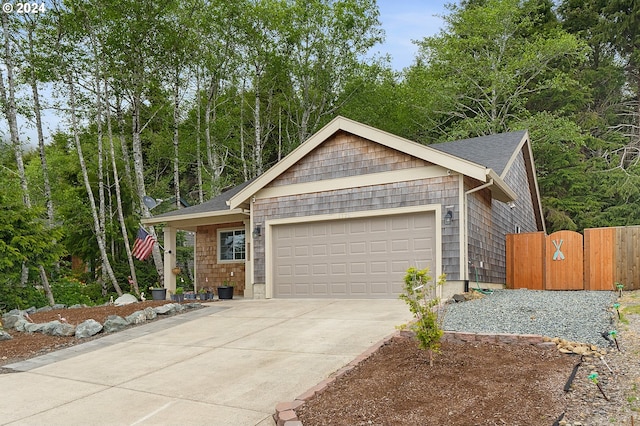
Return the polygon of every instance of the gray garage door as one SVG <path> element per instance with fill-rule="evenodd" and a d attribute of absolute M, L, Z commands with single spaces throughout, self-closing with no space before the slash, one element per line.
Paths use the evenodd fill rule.
<path fill-rule="evenodd" d="M 434 272 L 435 262 L 435 216 L 433 211 L 407 214 L 279 225 L 273 227 L 273 280 L 275 297 L 320 298 L 396 298 L 402 289 L 402 279 L 409 266 L 428 267 Z"/>

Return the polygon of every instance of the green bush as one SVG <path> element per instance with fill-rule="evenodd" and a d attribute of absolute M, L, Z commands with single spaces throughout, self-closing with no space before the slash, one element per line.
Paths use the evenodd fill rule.
<path fill-rule="evenodd" d="M 8 311 L 14 309 L 26 309 L 33 306 L 40 307 L 47 305 L 48 303 L 43 291 L 31 285 L 20 286 L 19 283 L 8 280 L 0 281 L 0 310 Z"/>
<path fill-rule="evenodd" d="M 85 292 L 86 285 L 75 278 L 71 277 L 64 277 L 52 284 L 51 287 L 56 303 L 64 304 L 69 306 L 79 304 L 83 304 L 91 306 L 97 304 Z"/>

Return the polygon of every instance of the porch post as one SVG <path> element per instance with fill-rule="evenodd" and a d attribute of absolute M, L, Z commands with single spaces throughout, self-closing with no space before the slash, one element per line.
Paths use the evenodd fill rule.
<path fill-rule="evenodd" d="M 176 265 L 176 229 L 170 226 L 164 226 L 164 285 L 167 290 L 167 297 L 170 294 L 175 294 L 176 284 L 176 275 L 171 271 Z"/>

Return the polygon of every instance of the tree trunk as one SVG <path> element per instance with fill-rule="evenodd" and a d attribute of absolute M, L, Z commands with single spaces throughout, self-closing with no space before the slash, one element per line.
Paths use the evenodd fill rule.
<path fill-rule="evenodd" d="M 144 180 L 144 170 L 141 140 L 141 134 L 142 128 L 140 124 L 141 101 L 139 93 L 134 93 L 132 101 L 132 145 L 134 168 L 134 173 L 139 204 L 143 217 L 147 218 L 151 216 L 149 208 L 143 203 L 143 198 L 146 194 L 146 190 Z M 154 244 L 152 253 L 156 270 L 162 287 L 164 286 L 164 269 L 162 256 L 158 247 L 158 244 Z M 157 242 L 158 239 L 154 227 L 150 226 L 148 231 Z"/>
<path fill-rule="evenodd" d="M 201 105 L 200 82 L 200 70 L 198 69 L 196 73 L 197 114 L 196 133 L 196 141 L 197 171 L 198 200 L 201 205 L 204 201 L 203 185 L 202 176 L 202 169 L 201 146 Z"/>
<path fill-rule="evenodd" d="M 173 129 L 173 138 L 174 158 L 173 162 L 174 168 L 174 191 L 176 206 L 179 210 L 182 206 L 180 200 L 181 196 L 180 191 L 179 157 L 179 131 L 178 127 L 179 115 L 179 80 L 178 69 L 175 70 L 174 93 Z"/>
<path fill-rule="evenodd" d="M 138 284 L 132 252 L 130 247 L 128 234 L 122 206 L 122 202 L 119 173 L 117 167 L 111 121 L 111 115 L 109 101 L 108 83 L 105 80 L 104 88 L 106 107 L 106 115 L 110 157 L 113 171 L 114 183 L 116 198 L 116 205 L 120 227 L 128 260 L 132 284 L 135 294 L 139 296 L 140 292 Z"/>
<path fill-rule="evenodd" d="M 41 108 L 36 78 L 33 64 L 30 73 L 30 82 L 34 104 L 33 106 L 38 138 L 38 143 L 43 179 L 44 193 L 47 209 L 48 226 L 53 229 L 54 223 L 54 214 L 50 183 L 49 179 L 44 140 L 41 115 Z M 39 265 L 39 271 L 44 291 L 48 301 L 51 306 L 55 305 L 55 301 L 46 272 L 43 265 Z M 33 49 L 32 32 L 30 29 L 28 33 L 31 58 L 33 56 Z M 56 263 L 57 269 L 59 269 L 59 263 Z"/>
<path fill-rule="evenodd" d="M 254 140 L 254 170 L 253 177 L 258 176 L 262 174 L 262 130 L 260 112 L 260 95 L 256 84 L 254 88 L 255 92 L 254 107 L 254 133 L 255 131 Z"/>
<path fill-rule="evenodd" d="M 122 290 L 118 284 L 107 255 L 105 243 L 103 236 L 100 232 L 100 223 L 93 193 L 90 183 L 86 166 L 78 133 L 75 99 L 75 90 L 72 77 L 69 74 L 67 83 L 69 87 L 69 103 L 71 118 L 71 129 L 76 147 L 85 185 L 89 200 L 94 223 L 94 229 L 103 264 L 117 294 L 122 296 Z"/>

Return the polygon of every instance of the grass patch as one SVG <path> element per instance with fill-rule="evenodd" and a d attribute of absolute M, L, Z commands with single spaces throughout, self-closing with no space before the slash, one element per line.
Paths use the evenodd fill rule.
<path fill-rule="evenodd" d="M 623 312 L 626 314 L 635 315 L 640 315 L 640 305 L 634 305 L 630 306 L 626 306 L 623 308 Z"/>

